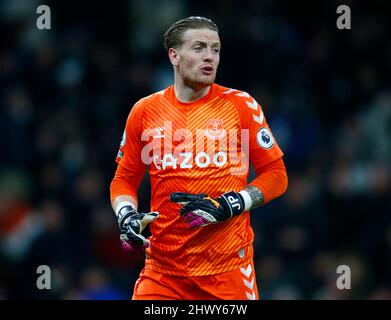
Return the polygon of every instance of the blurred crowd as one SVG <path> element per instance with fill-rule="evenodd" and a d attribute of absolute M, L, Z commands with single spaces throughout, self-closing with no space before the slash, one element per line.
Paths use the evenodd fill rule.
<path fill-rule="evenodd" d="M 0 299 L 128 299 L 143 264 L 143 256 L 131 256 L 121 250 L 117 222 L 110 206 L 109 185 L 116 167 L 115 159 L 128 113 L 137 100 L 172 83 L 172 70 L 162 44 L 162 34 L 172 22 L 190 15 L 202 15 L 213 19 L 219 25 L 222 44 L 221 61 L 216 83 L 249 92 L 261 104 L 278 143 L 284 151 L 289 180 L 288 191 L 284 196 L 252 212 L 256 271 L 261 297 L 265 299 L 391 299 L 391 142 L 391 60 L 390 25 L 385 2 L 375 1 L 365 4 L 346 0 L 352 11 L 352 30 L 339 30 L 336 26 L 338 0 L 308 7 L 296 1 L 251 1 L 246 4 L 231 0 L 221 2 L 129 0 L 118 1 L 113 4 L 78 4 L 72 1 L 47 1 L 52 17 L 50 30 L 37 30 L 36 25 L 38 0 L 2 0 L 0 4 L 0 25 L 2 37 L 0 61 Z M 51 290 L 38 290 L 36 285 L 38 265 L 49 265 L 52 273 Z M 336 285 L 338 265 L 349 265 L 352 275 L 351 290 L 339 290 Z M 139 210 L 149 210 L 150 186 L 146 174 L 139 191 Z"/>

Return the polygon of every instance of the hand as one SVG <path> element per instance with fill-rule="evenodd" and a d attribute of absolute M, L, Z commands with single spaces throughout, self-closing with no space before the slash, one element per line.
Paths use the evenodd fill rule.
<path fill-rule="evenodd" d="M 170 200 L 176 203 L 180 203 L 182 206 L 180 213 L 187 223 L 190 229 L 197 227 L 204 226 L 225 221 L 230 218 L 244 212 L 244 201 L 242 195 L 236 192 L 232 191 L 230 192 L 224 193 L 219 197 L 215 199 L 209 197 L 205 194 L 191 194 L 179 192 L 175 192 L 170 195 Z"/>
<path fill-rule="evenodd" d="M 131 251 L 135 251 L 141 249 L 146 248 L 150 246 L 149 240 L 146 239 L 141 233 L 148 224 L 152 222 L 158 217 L 159 213 L 157 212 L 141 213 L 137 212 L 133 206 L 128 205 L 121 208 L 118 213 L 118 223 L 121 231 L 120 238 L 122 242 L 122 246 L 124 250 Z"/>

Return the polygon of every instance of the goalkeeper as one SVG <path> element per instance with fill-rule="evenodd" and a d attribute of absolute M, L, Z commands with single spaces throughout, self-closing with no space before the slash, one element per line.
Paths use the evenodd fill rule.
<path fill-rule="evenodd" d="M 145 265 L 134 287 L 132 299 L 199 299 L 255 300 L 259 298 L 253 260 L 253 245 L 254 236 L 250 221 L 250 209 L 262 206 L 283 194 L 287 187 L 287 173 L 282 159 L 283 154 L 274 137 L 261 107 L 251 95 L 243 91 L 222 86 L 215 83 L 215 79 L 220 57 L 221 44 L 217 27 L 213 21 L 203 17 L 190 17 L 176 22 L 164 33 L 164 44 L 174 71 L 174 84 L 165 89 L 139 100 L 130 111 L 116 160 L 118 165 L 110 187 L 111 203 L 119 224 L 121 241 L 126 250 L 145 253 Z M 137 192 L 141 179 L 148 169 L 151 183 L 151 212 L 138 212 Z M 249 163 L 253 165 L 256 176 L 248 185 Z M 151 237 L 145 238 L 142 230 L 150 224 Z"/>

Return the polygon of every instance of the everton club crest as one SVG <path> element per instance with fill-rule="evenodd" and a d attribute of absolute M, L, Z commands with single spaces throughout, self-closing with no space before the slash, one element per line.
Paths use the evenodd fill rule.
<path fill-rule="evenodd" d="M 223 120 L 221 119 L 209 119 L 207 122 L 206 131 L 205 129 L 205 134 L 208 138 L 213 139 L 219 139 L 223 137 L 226 133 L 226 131 L 223 126 Z"/>

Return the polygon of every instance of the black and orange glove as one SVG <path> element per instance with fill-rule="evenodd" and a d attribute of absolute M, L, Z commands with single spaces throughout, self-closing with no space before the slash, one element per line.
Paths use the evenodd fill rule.
<path fill-rule="evenodd" d="M 237 192 L 231 191 L 232 192 L 227 192 L 216 198 L 212 198 L 204 194 L 192 194 L 179 192 L 175 192 L 170 195 L 170 200 L 176 203 L 180 203 L 182 206 L 180 210 L 180 214 L 185 220 L 187 222 L 190 229 L 216 223 L 225 221 L 243 212 L 244 210 L 244 200 L 241 194 Z"/>

